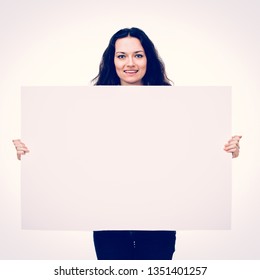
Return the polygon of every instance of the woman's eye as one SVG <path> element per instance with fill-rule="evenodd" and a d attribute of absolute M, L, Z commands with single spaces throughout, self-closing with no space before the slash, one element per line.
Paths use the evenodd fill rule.
<path fill-rule="evenodd" d="M 144 56 L 141 54 L 136 54 L 137 59 L 138 58 L 142 58 Z"/>
<path fill-rule="evenodd" d="M 124 55 L 119 55 L 117 57 L 120 59 L 122 59 L 126 56 Z"/>

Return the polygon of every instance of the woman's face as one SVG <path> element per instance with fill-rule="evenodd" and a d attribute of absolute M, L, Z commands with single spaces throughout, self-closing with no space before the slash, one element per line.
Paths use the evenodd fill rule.
<path fill-rule="evenodd" d="M 142 80 L 146 72 L 147 60 L 145 52 L 140 42 L 140 40 L 134 37 L 126 37 L 117 40 L 115 44 L 115 52 L 114 61 L 116 72 L 120 80 L 121 85 L 143 85 Z"/>

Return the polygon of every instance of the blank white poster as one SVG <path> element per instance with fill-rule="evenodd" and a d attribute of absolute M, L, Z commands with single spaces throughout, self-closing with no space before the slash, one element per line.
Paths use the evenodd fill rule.
<path fill-rule="evenodd" d="M 222 87 L 110 86 L 101 86 L 89 87 L 22 87 L 22 141 L 28 146 L 30 153 L 22 158 L 22 228 L 42 230 L 181 230 L 230 229 L 231 223 L 231 156 L 222 149 L 231 136 L 231 87 Z"/>

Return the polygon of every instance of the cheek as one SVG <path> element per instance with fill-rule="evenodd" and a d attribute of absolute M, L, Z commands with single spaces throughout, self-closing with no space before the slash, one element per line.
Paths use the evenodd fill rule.
<path fill-rule="evenodd" d="M 147 64 L 146 63 L 142 65 L 144 66 L 142 67 L 145 75 L 146 72 L 147 70 Z"/>
<path fill-rule="evenodd" d="M 143 67 L 142 67 L 144 70 L 145 72 L 147 68 L 147 61 L 146 59 L 143 63 Z"/>
<path fill-rule="evenodd" d="M 117 70 L 117 63 L 115 59 L 114 61 L 114 65 Z"/>
<path fill-rule="evenodd" d="M 121 67 L 120 63 L 115 63 L 115 70 L 118 77 L 121 77 L 122 75 L 122 65 Z"/>
<path fill-rule="evenodd" d="M 118 62 L 119 61 L 114 61 L 114 63 L 116 70 L 118 70 L 122 69 L 123 66 L 122 63 Z"/>

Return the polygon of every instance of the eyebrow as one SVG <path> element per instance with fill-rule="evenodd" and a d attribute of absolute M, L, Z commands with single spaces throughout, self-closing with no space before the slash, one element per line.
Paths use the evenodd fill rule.
<path fill-rule="evenodd" d="M 126 52 L 125 52 L 120 51 L 116 52 L 116 54 L 119 53 L 126 54 Z M 141 50 L 140 51 L 136 51 L 133 53 L 145 52 Z"/>

